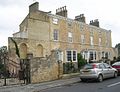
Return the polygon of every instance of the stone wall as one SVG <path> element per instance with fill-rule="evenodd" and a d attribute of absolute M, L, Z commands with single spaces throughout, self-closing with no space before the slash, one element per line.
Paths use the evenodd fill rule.
<path fill-rule="evenodd" d="M 52 54 L 49 56 L 43 58 L 37 57 L 30 60 L 31 64 L 30 62 L 31 68 L 31 83 L 37 83 L 47 81 L 53 80 L 57 79 L 61 77 L 63 69 L 62 71 L 62 63 L 58 63 L 55 57 L 56 57 L 55 54 L 54 50 L 53 52 L 52 50 Z"/>

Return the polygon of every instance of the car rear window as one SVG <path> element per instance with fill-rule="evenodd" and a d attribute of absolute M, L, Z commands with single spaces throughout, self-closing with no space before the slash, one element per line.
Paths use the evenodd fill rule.
<path fill-rule="evenodd" d="M 97 65 L 95 64 L 87 64 L 82 68 L 87 69 L 93 69 L 97 67 Z"/>

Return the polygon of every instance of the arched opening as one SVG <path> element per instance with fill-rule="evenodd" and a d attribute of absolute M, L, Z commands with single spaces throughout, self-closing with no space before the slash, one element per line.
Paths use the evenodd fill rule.
<path fill-rule="evenodd" d="M 37 44 L 36 53 L 36 57 L 43 57 L 43 47 L 40 43 L 38 46 Z"/>
<path fill-rule="evenodd" d="M 20 54 L 20 58 L 22 59 L 26 59 L 27 55 L 27 45 L 24 43 L 23 42 L 20 46 L 20 50 L 19 48 Z"/>

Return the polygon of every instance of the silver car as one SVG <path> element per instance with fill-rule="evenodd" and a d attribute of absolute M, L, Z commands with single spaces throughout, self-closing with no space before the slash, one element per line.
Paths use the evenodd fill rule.
<path fill-rule="evenodd" d="M 85 81 L 89 79 L 95 79 L 100 82 L 104 81 L 103 80 L 103 79 L 113 77 L 115 77 L 116 79 L 117 75 L 117 70 L 116 69 L 111 67 L 111 66 L 106 63 L 89 63 L 91 64 L 86 64 L 80 71 L 80 77 L 81 81 Z"/>

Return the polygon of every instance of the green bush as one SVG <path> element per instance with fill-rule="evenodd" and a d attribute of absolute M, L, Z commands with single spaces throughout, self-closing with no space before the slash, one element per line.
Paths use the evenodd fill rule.
<path fill-rule="evenodd" d="M 84 59 L 80 53 L 77 54 L 78 67 L 79 69 L 87 63 L 85 59 Z"/>
<path fill-rule="evenodd" d="M 73 62 L 72 61 L 64 63 L 63 62 L 63 66 L 64 72 L 63 70 L 64 74 L 73 73 L 77 72 L 77 69 L 76 71 L 75 66 Z"/>

